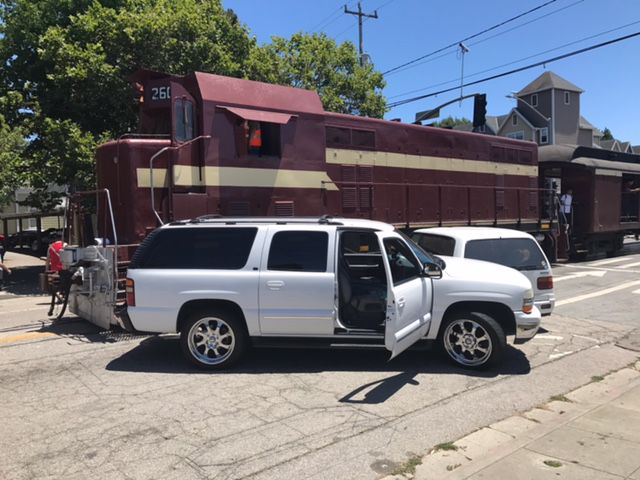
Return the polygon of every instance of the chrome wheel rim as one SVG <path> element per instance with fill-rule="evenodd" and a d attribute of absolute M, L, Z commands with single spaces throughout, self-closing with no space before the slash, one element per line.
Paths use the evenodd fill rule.
<path fill-rule="evenodd" d="M 191 328 L 189 332 L 188 345 L 191 355 L 203 364 L 212 365 L 220 364 L 226 361 L 233 352 L 235 345 L 235 337 L 234 332 L 228 323 L 220 318 L 212 317 L 206 317 L 197 321 Z"/>
<path fill-rule="evenodd" d="M 487 330 L 480 324 L 472 320 L 464 319 L 454 321 L 448 325 L 444 333 L 444 345 L 447 352 L 457 363 L 467 366 L 478 366 L 487 362 L 491 355 L 492 351 L 492 340 Z"/>

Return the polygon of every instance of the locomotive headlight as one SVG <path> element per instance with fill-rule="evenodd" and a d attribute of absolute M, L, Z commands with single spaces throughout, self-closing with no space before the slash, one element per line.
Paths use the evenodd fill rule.
<path fill-rule="evenodd" d="M 529 289 L 525 293 L 523 297 L 522 311 L 528 314 L 532 312 L 533 311 L 534 301 L 534 295 L 533 290 Z"/>

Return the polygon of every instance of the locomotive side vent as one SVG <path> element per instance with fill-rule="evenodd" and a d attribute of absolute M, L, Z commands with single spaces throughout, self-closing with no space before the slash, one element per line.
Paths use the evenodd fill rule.
<path fill-rule="evenodd" d="M 275 207 L 275 216 L 282 217 L 293 217 L 295 214 L 294 201 L 289 200 L 287 201 L 274 201 Z"/>
<path fill-rule="evenodd" d="M 372 183 L 373 181 L 373 167 L 371 166 L 358 166 L 358 182 L 361 183 Z"/>
<path fill-rule="evenodd" d="M 344 187 L 340 190 L 342 190 L 342 207 L 345 209 L 351 209 L 353 210 L 357 208 L 357 187 Z"/>
<path fill-rule="evenodd" d="M 375 148 L 375 131 L 360 130 L 354 129 L 352 131 L 352 146 L 356 147 Z"/>
<path fill-rule="evenodd" d="M 245 201 L 237 201 L 235 202 L 229 202 L 227 209 L 228 211 L 226 215 L 234 217 L 241 216 L 250 216 L 250 207 L 249 202 Z"/>
<path fill-rule="evenodd" d="M 341 174 L 343 183 L 344 182 L 355 182 L 356 180 L 356 167 L 351 165 L 343 165 L 341 169 Z"/>
<path fill-rule="evenodd" d="M 362 186 L 358 188 L 359 192 L 359 202 L 360 210 L 370 210 L 372 206 L 372 187 L 366 186 Z"/>

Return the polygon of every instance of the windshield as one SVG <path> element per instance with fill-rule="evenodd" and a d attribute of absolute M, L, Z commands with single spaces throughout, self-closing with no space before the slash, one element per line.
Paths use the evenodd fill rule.
<path fill-rule="evenodd" d="M 500 239 L 495 239 L 473 240 L 466 243 L 464 257 L 474 259 L 492 262 L 520 270 L 537 270 L 549 268 L 547 262 L 536 241 L 529 238 L 502 238 Z"/>
<path fill-rule="evenodd" d="M 419 260 L 422 265 L 429 263 L 434 263 L 439 264 L 430 255 L 413 241 L 409 236 L 398 230 L 395 232 L 403 237 Z"/>

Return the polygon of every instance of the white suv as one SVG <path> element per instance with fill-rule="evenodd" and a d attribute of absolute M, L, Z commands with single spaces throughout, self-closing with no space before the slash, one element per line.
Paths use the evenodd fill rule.
<path fill-rule="evenodd" d="M 437 227 L 416 230 L 411 233 L 411 239 L 428 252 L 439 255 L 448 255 L 492 262 L 516 269 L 526 276 L 531 282 L 535 297 L 535 304 L 544 316 L 552 314 L 555 304 L 555 298 L 551 265 L 539 244 L 531 234 L 511 229 L 488 227 Z"/>
<path fill-rule="evenodd" d="M 498 362 L 503 352 L 507 335 L 513 335 L 517 344 L 534 337 L 540 323 L 540 313 L 533 303 L 533 293 L 528 280 L 515 270 L 483 262 L 451 258 L 446 262 L 430 256 L 388 224 L 373 221 L 324 217 L 319 219 L 297 218 L 205 218 L 168 224 L 152 232 L 137 250 L 128 271 L 127 288 L 127 308 L 121 316 L 127 329 L 147 332 L 170 333 L 180 332 L 183 352 L 190 361 L 204 368 L 225 368 L 239 359 L 249 346 L 318 344 L 386 347 L 394 357 L 418 341 L 436 341 L 454 362 L 465 367 L 482 368 Z"/>

